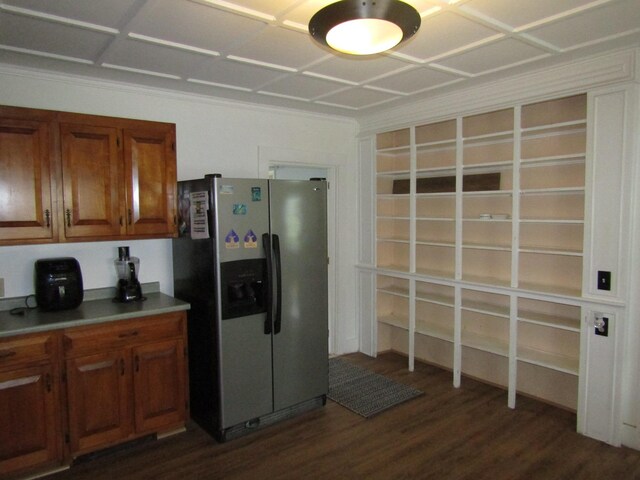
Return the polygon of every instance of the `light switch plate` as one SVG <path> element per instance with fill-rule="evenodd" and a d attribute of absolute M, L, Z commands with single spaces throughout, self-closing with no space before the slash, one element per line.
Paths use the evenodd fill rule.
<path fill-rule="evenodd" d="M 4 278 L 0 278 L 0 297 L 4 297 Z"/>

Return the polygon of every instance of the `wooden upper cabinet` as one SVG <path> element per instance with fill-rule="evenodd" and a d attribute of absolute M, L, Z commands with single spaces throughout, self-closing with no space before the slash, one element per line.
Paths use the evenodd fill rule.
<path fill-rule="evenodd" d="M 114 128 L 80 125 L 60 124 L 63 185 L 63 207 L 60 215 L 64 224 L 64 237 L 69 238 L 116 236 L 124 233 L 122 213 L 123 207 L 123 200 L 119 190 L 120 186 L 120 158 L 118 146 L 118 130 Z"/>
<path fill-rule="evenodd" d="M 151 129 L 127 129 L 123 130 L 124 148 L 124 170 L 126 189 L 126 219 L 127 233 L 131 235 L 166 235 L 175 232 L 176 198 L 176 171 L 175 136 L 173 128 L 157 130 Z"/>
<path fill-rule="evenodd" d="M 0 106 L 0 241 L 1 245 L 73 241 L 112 240 L 128 238 L 168 238 L 176 235 L 176 171 L 175 124 L 42 110 Z"/>
<path fill-rule="evenodd" d="M 35 120 L 26 120 L 7 118 L 0 118 L 0 241 L 8 243 L 26 243 L 31 240 L 42 242 L 54 241 L 55 223 L 52 201 L 52 192 L 55 188 L 51 175 L 50 148 L 50 126 L 48 122 Z"/>

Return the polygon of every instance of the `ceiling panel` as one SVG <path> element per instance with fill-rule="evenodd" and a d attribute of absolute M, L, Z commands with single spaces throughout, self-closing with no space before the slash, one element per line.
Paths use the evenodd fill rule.
<path fill-rule="evenodd" d="M 416 36 L 398 51 L 424 61 L 428 59 L 457 49 L 466 45 L 485 40 L 501 32 L 483 25 L 450 11 L 445 11 L 423 19 L 421 27 Z"/>
<path fill-rule="evenodd" d="M 624 45 L 640 46 L 640 0 L 408 0 L 422 14 L 422 27 L 412 40 L 386 53 L 367 57 L 353 57 L 336 53 L 315 43 L 308 34 L 307 23 L 314 13 L 335 0 L 0 0 L 0 62 L 5 65 L 51 71 L 145 86 L 325 113 L 356 117 L 474 83 L 491 80 L 517 66 L 519 73 L 567 58 L 572 59 Z"/>
<path fill-rule="evenodd" d="M 266 27 L 264 22 L 200 4 L 188 1 L 179 2 L 179 9 L 175 0 L 157 0 L 147 3 L 145 7 L 129 26 L 132 32 L 138 34 L 218 52 L 224 52 L 232 45 L 253 36 Z"/>
<path fill-rule="evenodd" d="M 309 72 L 316 74 L 335 78 L 357 83 L 396 71 L 402 70 L 410 67 L 407 63 L 389 56 L 379 55 L 350 58 L 344 56 L 328 55 L 325 60 L 306 69 Z"/>
<path fill-rule="evenodd" d="M 360 88 L 350 88 L 343 91 L 323 97 L 320 101 L 352 108 L 362 108 L 367 106 L 379 104 L 383 102 L 389 101 L 396 97 L 395 95 L 370 89 Z"/>
<path fill-rule="evenodd" d="M 66 25 L 8 13 L 2 13 L 0 20 L 0 44 L 35 51 L 87 60 L 93 60 L 107 45 L 113 39 L 112 35 Z"/>
<path fill-rule="evenodd" d="M 621 35 L 627 32 L 635 32 L 640 31 L 640 0 L 627 0 L 625 1 L 608 4 L 596 9 L 589 10 L 579 15 L 562 19 L 548 25 L 532 29 L 527 32 L 561 48 L 568 49 L 578 45 L 590 43 L 607 37 Z"/>
<path fill-rule="evenodd" d="M 284 72 L 276 70 L 263 68 L 252 65 L 224 59 L 218 59 L 201 65 L 198 71 L 191 78 L 196 80 L 214 83 L 231 87 L 235 86 L 240 88 L 254 90 L 283 76 Z"/>
<path fill-rule="evenodd" d="M 137 3 L 141 3 L 136 0 L 82 0 L 3 0 L 2 4 L 41 12 L 84 22 L 92 23 L 112 28 L 119 28 L 120 24 L 128 22 L 128 15 L 135 11 Z"/>
<path fill-rule="evenodd" d="M 147 71 L 174 75 L 187 78 L 196 73 L 203 65 L 212 62 L 213 58 L 194 53 L 181 51 L 171 48 L 133 40 L 123 40 L 115 44 L 104 58 L 103 63 Z"/>
<path fill-rule="evenodd" d="M 275 27 L 270 27 L 263 30 L 256 36 L 240 47 L 234 50 L 233 55 L 265 63 L 284 66 L 290 68 L 299 69 L 325 56 L 326 52 L 316 46 L 308 34 Z"/>
<path fill-rule="evenodd" d="M 296 76 L 287 76 L 268 85 L 262 88 L 261 91 L 294 97 L 309 100 L 321 96 L 325 96 L 333 92 L 345 89 L 345 85 L 334 82 L 313 78 L 306 78 L 298 75 Z"/>
<path fill-rule="evenodd" d="M 410 94 L 424 91 L 439 86 L 462 80 L 462 77 L 424 67 L 418 67 L 413 69 L 397 74 L 386 77 L 375 81 L 369 82 L 369 85 L 398 92 L 405 94 Z"/>
<path fill-rule="evenodd" d="M 583 7 L 594 2 L 591 0 L 543 0 L 514 2 L 514 0 L 469 0 L 460 7 L 463 11 L 472 9 L 488 17 L 515 28 L 535 22 L 545 18 L 560 14 L 565 11 Z"/>
<path fill-rule="evenodd" d="M 484 45 L 454 56 L 436 62 L 437 64 L 463 72 L 476 75 L 517 64 L 543 56 L 547 55 L 545 51 L 527 44 L 519 40 L 511 38 L 506 38 L 490 44 Z"/>

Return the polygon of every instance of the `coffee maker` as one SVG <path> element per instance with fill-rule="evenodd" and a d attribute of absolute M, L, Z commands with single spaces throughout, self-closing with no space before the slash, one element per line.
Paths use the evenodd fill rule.
<path fill-rule="evenodd" d="M 128 246 L 118 247 L 118 258 L 114 262 L 118 279 L 116 290 L 116 296 L 114 300 L 120 302 L 129 302 L 142 300 L 146 299 L 142 295 L 141 286 L 138 280 L 139 264 L 139 258 L 130 256 Z"/>

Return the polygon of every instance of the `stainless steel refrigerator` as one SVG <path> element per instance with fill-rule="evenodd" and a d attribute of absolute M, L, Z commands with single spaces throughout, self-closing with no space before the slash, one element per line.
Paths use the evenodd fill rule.
<path fill-rule="evenodd" d="M 222 442 L 282 419 L 325 404 L 328 387 L 328 346 L 326 182 L 253 179 L 233 179 L 209 175 L 202 179 L 178 182 L 179 206 L 179 237 L 173 240 L 174 295 L 192 304 L 188 314 L 191 416 L 203 427 Z"/>

